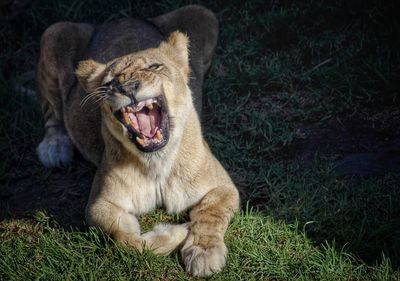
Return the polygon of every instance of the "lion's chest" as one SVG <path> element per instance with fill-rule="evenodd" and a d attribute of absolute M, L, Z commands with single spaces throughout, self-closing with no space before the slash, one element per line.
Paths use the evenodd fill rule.
<path fill-rule="evenodd" d="M 168 181 L 157 179 L 146 179 L 148 180 L 139 181 L 132 183 L 130 195 L 131 199 L 131 212 L 135 214 L 144 214 L 150 212 L 159 207 L 164 207 L 168 213 L 179 213 L 191 207 L 201 199 L 202 195 L 197 192 L 195 188 L 185 183 L 184 179 L 176 179 Z"/>
<path fill-rule="evenodd" d="M 168 213 L 178 213 L 184 211 L 199 202 L 204 195 L 206 190 L 200 188 L 186 178 L 186 174 L 177 172 L 172 167 L 174 161 L 153 161 L 147 166 L 146 173 L 141 172 L 133 167 L 129 167 L 129 176 L 124 178 L 128 181 L 130 211 L 135 214 L 144 214 L 150 212 L 159 207 L 165 208 Z M 173 156 L 167 159 L 174 159 Z M 176 173 L 170 172 L 174 170 Z"/>
<path fill-rule="evenodd" d="M 200 201 L 200 199 L 205 195 L 198 191 L 199 189 L 189 184 L 183 179 L 176 179 L 172 180 L 167 184 L 160 188 L 160 192 L 162 205 L 165 207 L 168 213 L 178 213 L 184 211 Z"/>

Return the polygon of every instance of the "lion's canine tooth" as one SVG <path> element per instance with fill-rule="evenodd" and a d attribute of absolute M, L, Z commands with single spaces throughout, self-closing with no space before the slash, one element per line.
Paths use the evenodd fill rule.
<path fill-rule="evenodd" d="M 128 114 L 126 112 L 122 114 L 123 116 L 124 122 L 128 125 L 130 125 L 131 121 Z"/>
<path fill-rule="evenodd" d="M 121 110 L 124 114 L 126 112 L 126 108 L 124 107 L 123 106 Z"/>
<path fill-rule="evenodd" d="M 153 104 L 151 103 L 153 103 L 153 99 L 151 99 L 153 98 L 149 99 L 145 101 L 146 107 L 150 110 L 154 109 L 153 108 Z"/>
<path fill-rule="evenodd" d="M 159 140 L 163 139 L 162 138 L 162 135 L 160 131 L 161 130 L 157 130 L 156 134 L 156 138 Z"/>
<path fill-rule="evenodd" d="M 145 143 L 144 139 L 140 138 L 141 137 L 136 137 L 136 141 L 142 146 L 146 145 L 145 144 Z"/>
<path fill-rule="evenodd" d="M 145 105 L 145 102 L 143 101 L 141 102 L 140 102 L 135 106 L 134 111 L 136 111 L 136 112 L 141 110 Z"/>

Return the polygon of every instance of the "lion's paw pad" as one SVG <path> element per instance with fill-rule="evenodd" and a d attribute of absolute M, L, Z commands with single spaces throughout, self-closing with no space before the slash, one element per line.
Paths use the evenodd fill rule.
<path fill-rule="evenodd" d="M 58 167 L 67 166 L 72 163 L 73 157 L 73 145 L 70 139 L 67 135 L 62 134 L 58 135 L 45 136 L 44 138 L 37 148 L 37 153 L 41 162 L 44 166 L 49 168 L 52 167 Z"/>
<path fill-rule="evenodd" d="M 209 248 L 201 248 L 203 247 L 193 245 L 186 248 L 185 246 L 182 251 L 183 255 L 184 263 L 186 267 L 186 271 L 194 276 L 204 277 L 212 274 L 221 271 L 225 264 L 226 260 L 226 256 L 227 250 L 225 245 L 222 242 L 221 245 Z"/>

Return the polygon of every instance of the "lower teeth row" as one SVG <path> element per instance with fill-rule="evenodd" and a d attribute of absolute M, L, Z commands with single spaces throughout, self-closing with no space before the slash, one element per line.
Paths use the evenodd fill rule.
<path fill-rule="evenodd" d="M 161 130 L 157 130 L 157 132 L 155 136 L 156 137 L 152 139 L 146 138 L 144 135 L 143 138 L 139 137 L 136 137 L 136 140 L 140 145 L 145 146 L 149 145 L 149 143 L 159 143 L 163 140 L 163 136 L 161 132 Z"/>

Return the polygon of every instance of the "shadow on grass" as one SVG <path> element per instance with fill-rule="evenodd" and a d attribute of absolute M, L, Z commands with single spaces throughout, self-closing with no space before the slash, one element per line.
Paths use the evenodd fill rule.
<path fill-rule="evenodd" d="M 66 229 L 73 227 L 83 228 L 84 224 L 84 210 L 89 194 L 92 180 L 95 171 L 95 167 L 80 157 L 79 153 L 75 153 L 75 160 L 72 167 L 64 169 L 45 169 L 38 161 L 33 144 L 23 152 L 23 161 L 15 161 L 12 166 L 11 176 L 3 180 L 0 192 L 0 220 L 9 219 L 33 218 L 38 211 L 42 211 L 56 221 L 61 226 Z M 5 159 L 10 159 L 13 155 L 6 156 L 2 155 Z"/>

